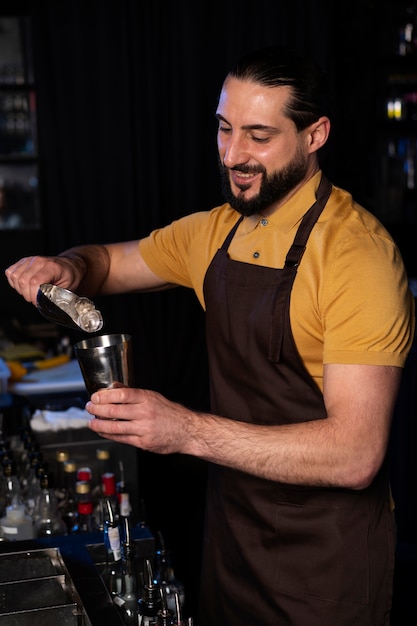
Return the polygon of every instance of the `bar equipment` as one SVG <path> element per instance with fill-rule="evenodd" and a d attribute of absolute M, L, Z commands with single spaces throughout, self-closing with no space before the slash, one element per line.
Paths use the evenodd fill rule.
<path fill-rule="evenodd" d="M 133 386 L 134 381 L 133 374 L 133 360 L 131 335 L 120 333 L 92 337 L 80 341 L 74 345 L 74 353 L 81 370 L 87 390 L 90 395 L 101 388 L 110 388 L 118 385 Z"/>
<path fill-rule="evenodd" d="M 49 283 L 44 283 L 40 285 L 37 295 L 37 307 L 39 311 L 47 320 L 66 327 L 81 330 L 90 333 L 99 331 L 103 326 L 103 320 L 100 311 L 96 310 L 94 303 L 86 297 L 81 297 L 68 290 Z"/>

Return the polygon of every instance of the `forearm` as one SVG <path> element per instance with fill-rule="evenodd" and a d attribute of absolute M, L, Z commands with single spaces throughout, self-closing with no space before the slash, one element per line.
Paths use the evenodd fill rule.
<path fill-rule="evenodd" d="M 379 470 L 386 454 L 393 412 L 401 378 L 401 369 L 397 367 L 331 365 L 324 368 L 324 394 L 327 418 L 273 426 L 264 426 L 219 418 L 214 416 L 193 414 L 189 419 L 189 434 L 185 446 L 186 452 L 214 462 L 280 482 L 361 489 L 369 485 Z"/>
<path fill-rule="evenodd" d="M 364 489 L 370 484 L 381 467 L 386 454 L 394 405 L 402 371 L 396 367 L 332 365 L 325 367 L 325 395 L 327 415 L 324 419 L 276 425 L 260 425 L 214 415 L 194 411 L 171 401 L 152 390 L 125 388 L 101 390 L 92 396 L 86 407 L 88 411 L 97 418 L 90 423 L 90 428 L 103 436 L 153 452 L 162 454 L 179 453 L 193 456 L 270 480 L 291 484 Z"/>
<path fill-rule="evenodd" d="M 194 414 L 188 420 L 187 436 L 183 450 L 187 454 L 193 455 L 214 463 L 229 467 L 270 480 L 292 484 L 362 489 L 370 483 L 381 465 L 386 449 L 386 438 L 376 436 L 371 447 L 368 433 L 358 431 L 355 436 L 348 439 L 344 432 L 333 418 L 276 426 L 263 426 L 230 420 L 207 414 Z"/>
<path fill-rule="evenodd" d="M 75 265 L 77 273 L 80 277 L 80 281 L 77 287 L 77 294 L 91 297 L 99 294 L 103 292 L 110 269 L 110 256 L 107 248 L 103 245 L 86 245 L 74 247 L 63 252 L 58 256 L 69 260 Z"/>

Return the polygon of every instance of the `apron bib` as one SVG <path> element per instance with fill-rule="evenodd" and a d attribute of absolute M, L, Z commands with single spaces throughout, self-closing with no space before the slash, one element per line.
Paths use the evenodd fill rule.
<path fill-rule="evenodd" d="M 373 484 L 364 491 L 297 486 L 269 481 L 228 468 L 211 464 L 209 474 L 202 574 L 199 626 L 388 626 L 394 559 L 394 529 L 389 503 L 387 468 L 383 467 Z M 206 325 L 211 387 L 211 409 L 214 414 L 251 423 L 277 425 L 327 418 L 322 393 L 305 368 L 294 343 L 290 322 L 290 300 L 292 287 L 309 235 L 330 196 L 331 184 L 324 176 L 318 188 L 316 201 L 304 216 L 282 269 L 268 268 L 231 260 L 227 250 L 242 218 L 237 222 L 212 260 L 205 277 Z"/>

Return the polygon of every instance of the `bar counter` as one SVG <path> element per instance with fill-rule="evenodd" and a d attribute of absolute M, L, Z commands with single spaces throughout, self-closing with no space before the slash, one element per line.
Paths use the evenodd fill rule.
<path fill-rule="evenodd" d="M 88 533 L 78 535 L 58 536 L 21 541 L 0 541 L 0 622 L 5 626 L 123 626 L 122 614 L 114 603 L 100 575 L 105 565 L 105 550 L 102 533 Z M 153 559 L 155 552 L 154 538 L 147 527 L 137 526 L 132 529 L 132 536 L 135 542 L 138 573 L 143 572 L 144 559 Z"/>

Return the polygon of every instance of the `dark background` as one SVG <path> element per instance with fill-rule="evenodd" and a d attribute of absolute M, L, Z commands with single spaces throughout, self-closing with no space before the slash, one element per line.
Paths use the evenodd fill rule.
<path fill-rule="evenodd" d="M 39 156 L 43 229 L 0 233 L 0 261 L 2 269 L 21 257 L 33 254 L 55 254 L 73 245 L 135 239 L 192 211 L 209 209 L 222 202 L 217 174 L 215 105 L 222 81 L 230 65 L 245 51 L 273 43 L 287 43 L 316 58 L 329 73 L 334 90 L 335 110 L 332 139 L 323 164 L 332 182 L 351 191 L 357 200 L 378 214 L 376 118 L 380 95 L 377 81 L 379 60 L 396 52 L 399 30 L 407 3 L 384 0 L 351 0 L 348 4 L 325 0 L 191 2 L 184 0 L 41 0 L 30 2 L 2 0 L 0 8 L 2 15 L 31 15 L 39 129 Z M 156 389 L 170 398 L 202 410 L 208 408 L 207 379 L 202 312 L 193 293 L 178 288 L 168 293 L 106 297 L 95 302 L 105 318 L 105 332 L 130 332 L 134 338 L 137 385 Z M 206 467 L 199 460 L 139 453 L 141 468 L 138 485 L 146 503 L 146 518 L 153 530 L 162 530 L 173 553 L 174 564 L 192 599 L 196 595 Z M 404 491 L 417 488 L 415 474 L 409 475 L 410 436 L 408 416 L 415 406 L 415 369 L 407 374 L 393 446 L 401 464 L 397 464 L 395 477 L 399 503 L 400 536 L 413 542 L 417 532 L 415 493 L 404 498 Z M 2 317 L 6 325 L 12 320 L 19 326 L 40 321 L 38 312 L 13 292 L 1 276 Z M 414 249 L 415 227 L 398 223 L 389 225 L 402 250 L 410 275 L 417 275 Z"/>

